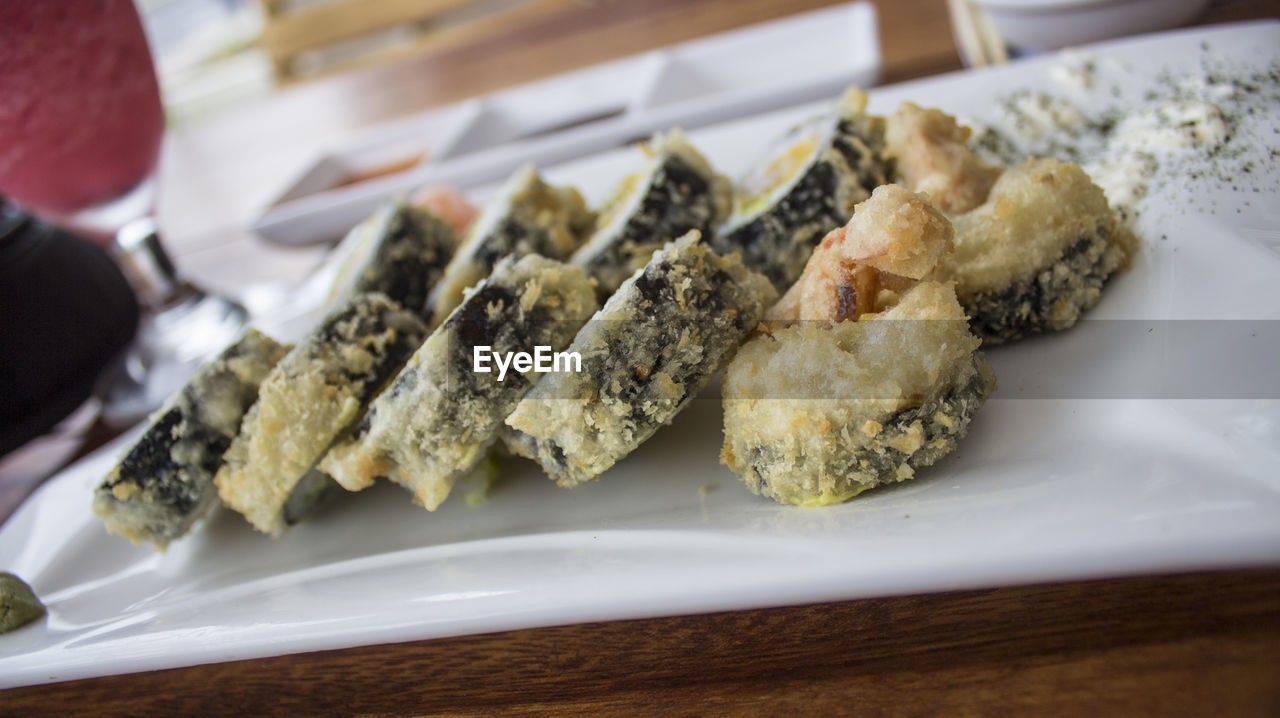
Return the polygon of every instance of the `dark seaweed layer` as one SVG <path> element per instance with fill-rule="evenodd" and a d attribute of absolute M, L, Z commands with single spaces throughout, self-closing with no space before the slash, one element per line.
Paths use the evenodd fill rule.
<path fill-rule="evenodd" d="M 511 309 L 520 299 L 510 288 L 494 283 L 486 283 L 455 312 L 445 324 L 445 331 L 451 332 L 449 382 L 456 383 L 466 394 L 492 400 L 502 399 L 514 393 L 519 397 L 530 384 L 529 378 L 513 370 L 508 372 L 503 382 L 495 382 L 491 376 L 473 371 L 473 347 L 490 346 L 495 353 L 530 351 L 538 344 L 545 344 L 546 325 L 555 320 L 541 303 L 535 305 L 518 319 L 511 316 Z M 454 407 L 442 407 L 444 418 L 451 419 Z M 487 310 L 490 305 L 499 308 L 493 315 Z"/>
<path fill-rule="evenodd" d="M 496 354 L 531 351 L 538 346 L 550 346 L 557 351 L 570 341 L 583 321 L 559 315 L 544 300 L 520 308 L 523 275 L 513 275 L 514 256 L 501 261 L 491 276 L 471 292 L 438 330 L 448 336 L 448 365 L 443 378 L 429 378 L 427 374 L 433 367 L 422 365 L 405 368 L 386 389 L 392 399 L 413 394 L 423 381 L 444 381 L 450 393 L 468 398 L 468 402 L 450 402 L 433 408 L 440 422 L 455 426 L 470 426 L 482 419 L 473 413 L 459 415 L 460 411 L 474 411 L 475 399 L 487 406 L 501 407 L 499 419 L 511 410 L 532 384 L 532 380 L 514 369 L 508 371 L 502 382 L 496 381 L 494 375 L 476 372 L 473 365 L 475 346 L 488 346 Z M 365 415 L 354 435 L 357 439 L 369 431 L 377 413 L 376 406 Z"/>
<path fill-rule="evenodd" d="M 727 271 L 706 265 L 713 270 L 705 275 L 708 283 L 685 290 L 684 295 L 689 305 L 705 311 L 704 315 L 693 317 L 689 307 L 679 307 L 671 280 L 672 262 L 662 262 L 647 267 L 634 284 L 640 297 L 639 316 L 652 317 L 654 325 L 669 327 L 669 336 L 656 338 L 652 346 L 660 351 L 648 353 L 650 361 L 632 362 L 630 366 L 611 367 L 617 375 L 615 392 L 613 377 L 601 376 L 601 396 L 632 405 L 631 419 L 638 427 L 648 423 L 659 424 L 646 415 L 638 400 L 656 374 L 665 373 L 685 392 L 676 403 L 676 413 L 688 403 L 718 368 L 719 355 L 734 347 L 717 347 L 704 363 L 688 361 L 675 350 L 683 328 L 680 322 L 698 318 L 705 327 L 699 327 L 702 337 L 729 336 L 743 337 L 756 324 L 756 318 L 750 312 L 734 311 L 743 304 L 737 292 L 723 290 L 734 287 L 732 278 Z M 608 356 L 624 356 L 634 352 L 629 333 L 610 333 L 607 349 Z"/>
<path fill-rule="evenodd" d="M 961 300 L 970 319 L 971 329 L 987 344 L 997 344 L 1012 341 L 1027 335 L 1048 331 L 1059 331 L 1073 326 L 1079 314 L 1093 306 L 1088 297 L 1097 298 L 1100 290 L 1115 269 L 1114 263 L 1108 261 L 1109 239 L 1103 232 L 1092 232 L 1081 237 L 1066 249 L 1057 261 L 1038 272 L 1034 277 L 1016 283 L 1001 291 L 981 293 Z M 1061 301 L 1068 302 L 1076 308 L 1075 316 L 1065 323 L 1054 320 L 1054 305 Z"/>
<path fill-rule="evenodd" d="M 868 122 L 864 117 L 854 121 L 846 118 L 839 121 L 833 146 L 844 158 L 848 165 L 856 170 L 858 183 L 866 192 L 868 196 L 878 187 L 889 182 L 889 178 L 894 176 L 893 161 L 885 156 L 885 140 L 882 126 Z"/>
<path fill-rule="evenodd" d="M 136 485 L 140 500 L 147 502 L 148 511 L 137 514 L 163 514 L 164 518 L 138 528 L 163 544 L 184 534 L 196 517 L 197 510 L 217 493 L 213 479 L 233 438 L 214 427 L 207 413 L 207 405 L 197 393 L 196 382 L 207 395 L 222 397 L 234 396 L 243 412 L 257 399 L 258 386 L 242 381 L 229 370 L 210 371 L 213 367 L 250 354 L 255 343 L 246 340 L 235 343 L 227 349 L 191 383 L 183 388 L 180 398 L 157 418 L 99 487 L 96 494 L 119 504 L 111 489 L 123 483 Z M 173 459 L 177 447 L 183 447 L 177 453 L 184 457 L 199 456 L 195 464 L 179 463 Z M 264 336 L 262 341 L 279 351 L 284 351 Z"/>
<path fill-rule="evenodd" d="M 848 221 L 852 207 L 839 206 L 837 196 L 841 181 L 836 164 L 822 158 L 826 147 L 819 147 L 812 161 L 792 186 L 777 202 L 760 210 L 755 216 L 712 238 L 710 244 L 719 254 L 738 252 L 747 266 L 767 277 L 781 293 L 795 282 L 815 247 L 827 233 Z M 884 154 L 883 130 L 877 124 L 847 119 L 839 120 L 829 143 L 855 173 L 855 180 L 867 195 L 893 175 Z"/>
<path fill-rule="evenodd" d="M 729 232 L 713 238 L 710 243 L 719 252 L 738 252 L 746 265 L 763 274 L 781 291 L 792 284 L 799 276 L 789 268 L 798 264 L 802 266 L 813 249 L 826 233 L 842 224 L 843 212 L 836 209 L 835 198 L 838 181 L 832 166 L 824 161 L 811 166 L 780 200 L 750 220 Z"/>
<path fill-rule="evenodd" d="M 886 422 L 883 431 L 892 434 L 906 431 L 915 421 L 920 421 L 923 431 L 923 445 L 913 453 L 908 454 L 892 447 L 854 452 L 849 469 L 875 474 L 877 483 L 885 483 L 897 480 L 897 468 L 904 463 L 914 470 L 929 466 L 954 450 L 967 431 L 970 421 L 985 401 L 991 390 L 979 365 L 984 360 L 976 352 L 972 359 L 974 367 L 966 382 L 950 387 L 947 392 L 916 407 L 901 411 Z M 939 415 L 950 417 L 951 426 L 935 419 Z"/>
<path fill-rule="evenodd" d="M 496 352 L 531 350 L 533 344 L 530 340 L 533 323 L 550 321 L 543 307 L 538 307 L 528 314 L 525 321 L 511 321 L 507 309 L 518 302 L 518 297 L 508 288 L 488 281 L 481 285 L 450 315 L 439 331 L 452 333 L 454 339 L 450 344 L 449 382 L 462 382 L 472 395 L 491 398 L 504 389 L 486 376 L 473 371 L 473 347 L 490 346 Z M 421 381 L 431 381 L 423 376 L 427 367 L 409 367 L 400 372 L 387 389 L 391 398 L 397 398 L 415 392 Z M 527 386 L 530 380 L 518 372 L 509 371 L 503 383 L 506 391 Z M 366 413 L 353 435 L 357 439 L 367 433 L 376 417 L 376 407 Z M 446 421 L 455 421 L 458 407 L 453 405 L 435 407 Z M 494 315 L 487 310 L 490 305 L 502 308 Z"/>
<path fill-rule="evenodd" d="M 651 254 L 667 242 L 695 229 L 707 237 L 721 219 L 718 215 L 710 180 L 677 155 L 668 155 L 655 171 L 638 207 L 609 245 L 587 259 L 582 265 L 600 284 L 601 300 L 617 289 L 617 283 L 609 280 L 610 270 L 644 263 L 649 258 L 641 254 Z"/>
<path fill-rule="evenodd" d="M 316 351 L 319 345 L 357 345 L 374 356 L 372 372 L 362 373 L 345 366 L 334 377 L 327 377 L 328 381 L 341 385 L 349 384 L 358 386 L 357 400 L 366 404 L 374 395 L 401 367 L 425 337 L 425 325 L 406 326 L 405 317 L 395 317 L 402 311 L 397 304 L 377 295 L 357 295 L 340 309 L 328 316 L 312 335 L 312 352 Z M 385 341 L 369 341 L 370 337 L 383 337 Z"/>
<path fill-rule="evenodd" d="M 699 262 L 686 254 L 652 260 L 632 281 L 632 294 L 625 285 L 610 302 L 624 299 L 630 305 L 625 309 L 614 305 L 607 308 L 643 321 L 623 321 L 598 334 L 602 345 L 582 345 L 577 340 L 568 348 L 583 355 L 583 371 L 598 394 L 594 402 L 630 408 L 621 431 L 626 441 L 643 442 L 687 405 L 707 383 L 756 322 L 763 307 L 754 291 L 734 281 L 730 273 L 709 261 Z M 584 480 L 590 476 L 577 476 L 563 448 L 554 439 L 534 437 L 512 430 L 506 434 L 509 449 L 540 462 L 547 473 L 559 480 Z M 673 398 L 653 385 L 660 374 L 667 375 L 681 394 Z M 556 398 L 546 379 L 534 392 L 546 392 L 541 398 Z M 682 282 L 679 302 L 672 279 Z M 682 350 L 682 337 L 698 351 Z M 691 262 L 699 271 L 688 273 Z"/>
<path fill-rule="evenodd" d="M 162 506 L 173 516 L 174 521 L 146 528 L 167 539 L 177 538 L 185 529 L 182 518 L 193 511 L 208 494 L 214 492 L 212 477 L 220 465 L 222 455 L 230 444 L 229 438 L 197 422 L 190 422 L 179 431 L 184 419 L 182 409 L 175 407 L 166 412 L 143 435 L 122 461 L 118 471 L 112 473 L 99 490 L 108 492 L 121 482 L 131 482 L 155 499 L 152 503 Z M 207 447 L 199 464 L 190 467 L 193 473 L 186 475 L 185 467 L 172 461 L 171 452 L 178 440 L 202 443 Z"/>
<path fill-rule="evenodd" d="M 417 313 L 425 319 L 429 317 L 427 299 L 430 292 L 443 275 L 444 270 L 451 257 L 456 242 L 453 230 L 448 224 L 428 211 L 406 205 L 400 205 L 388 222 L 374 258 L 363 270 L 352 291 L 356 293 L 379 292 L 389 297 L 401 306 Z"/>
<path fill-rule="evenodd" d="M 970 421 L 994 389 L 992 375 L 982 370 L 985 361 L 979 352 L 972 355 L 972 368 L 963 382 L 954 384 L 938 395 L 917 406 L 900 411 L 885 422 L 881 431 L 882 437 L 901 434 L 917 421 L 921 423 L 923 442 L 920 448 L 910 454 L 884 444 L 851 451 L 843 465 L 829 466 L 822 469 L 838 476 L 847 476 L 857 473 L 873 475 L 875 485 L 899 482 L 898 469 L 904 464 L 915 470 L 929 466 L 953 451 L 966 434 Z M 769 486 L 767 476 L 760 473 L 756 467 L 779 466 L 785 458 L 779 453 L 785 449 L 772 446 L 756 446 L 749 449 L 745 463 L 752 469 L 742 476 L 752 491 L 784 501 L 795 500 L 794 496 L 776 496 Z M 852 490 L 858 486 L 851 482 L 841 490 Z M 944 417 L 949 421 L 940 421 L 938 417 Z"/>
<path fill-rule="evenodd" d="M 560 260 L 565 259 L 565 255 L 558 245 L 553 241 L 551 233 L 545 229 L 527 224 L 512 216 L 507 216 L 500 221 L 494 231 L 482 239 L 477 245 L 472 254 L 473 260 L 490 270 L 504 257 L 511 256 L 516 259 L 531 254 L 538 254 L 548 258 Z"/>

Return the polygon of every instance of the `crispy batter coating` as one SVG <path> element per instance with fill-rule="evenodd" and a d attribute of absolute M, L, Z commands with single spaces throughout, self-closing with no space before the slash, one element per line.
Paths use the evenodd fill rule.
<path fill-rule="evenodd" d="M 978 409 L 995 388 L 995 380 L 949 284 L 924 281 L 907 290 L 892 308 L 856 321 L 800 322 L 756 336 L 744 345 L 726 369 L 724 379 L 724 442 L 720 459 L 755 492 L 787 504 L 814 506 L 842 502 L 874 486 L 902 481 L 954 450 Z"/>
<path fill-rule="evenodd" d="M 950 284 L 932 280 L 940 262 L 950 259 L 952 231 L 944 215 L 921 197 L 898 186 L 885 186 L 859 207 L 848 224 L 826 236 L 799 280 L 727 366 L 724 381 L 724 443 L 720 459 L 754 491 L 788 504 L 822 505 L 844 501 L 873 486 L 907 479 L 954 449 L 977 410 L 994 389 L 994 379 Z"/>
<path fill-rule="evenodd" d="M 242 338 L 200 369 L 187 385 L 154 414 L 152 424 L 95 491 L 92 509 L 104 520 L 107 530 L 136 542 L 147 541 L 163 551 L 171 541 L 185 535 L 192 525 L 218 501 L 214 475 L 222 464 L 223 454 L 237 434 L 245 413 L 258 398 L 259 385 L 290 348 L 255 330 L 249 330 Z"/>
<path fill-rule="evenodd" d="M 499 262 L 493 273 L 468 293 L 462 304 L 416 351 L 406 366 L 372 404 L 353 436 L 330 449 L 320 466 L 347 490 L 361 490 L 383 475 L 413 492 L 415 502 L 432 511 L 447 497 L 457 479 L 471 469 L 495 439 L 503 420 L 543 374 L 537 370 L 512 371 L 501 379 L 496 372 L 475 372 L 473 347 L 486 346 L 499 353 L 532 352 L 538 345 L 560 352 L 597 308 L 594 287 L 581 269 L 535 255 L 508 257 Z"/>
<path fill-rule="evenodd" d="M 967 212 L 984 202 L 1001 169 L 986 165 L 969 150 L 966 144 L 970 135 L 970 128 L 959 126 L 954 118 L 936 109 L 924 109 L 910 102 L 903 102 L 886 123 L 886 142 L 890 153 L 895 158 L 898 176 L 910 189 L 926 195 L 942 210 L 951 214 Z"/>
<path fill-rule="evenodd" d="M 249 409 L 214 478 L 221 501 L 245 516 L 259 531 L 277 537 L 298 517 L 291 499 L 297 491 L 313 495 L 324 482 L 311 471 L 333 441 L 350 429 L 374 395 L 409 357 L 426 335 L 425 326 L 417 316 L 381 294 L 357 294 L 338 310 L 330 314 L 271 370 L 260 386 L 258 401 Z"/>
<path fill-rule="evenodd" d="M 707 237 L 725 220 L 731 209 L 732 183 L 715 171 L 703 155 L 686 140 L 682 131 L 674 130 L 657 134 L 642 146 L 649 158 L 638 172 L 625 178 L 609 200 L 600 208 L 598 221 L 593 233 L 573 255 L 569 262 L 584 269 L 597 283 L 600 300 L 604 301 L 636 271 L 644 267 L 655 253 L 669 241 L 693 229 Z"/>
<path fill-rule="evenodd" d="M 554 186 L 544 181 L 531 166 L 524 166 L 513 173 L 502 189 L 473 223 L 430 296 L 431 326 L 439 326 L 463 300 L 467 289 L 473 287 L 489 275 L 500 260 L 508 256 L 521 257 L 534 253 L 555 260 L 564 260 L 579 247 L 594 224 L 594 215 L 587 209 L 585 201 L 575 188 Z"/>
<path fill-rule="evenodd" d="M 1118 221 L 1101 191 L 1078 166 L 1049 159 L 1034 159 L 1002 172 L 981 162 L 965 145 L 970 132 L 941 111 L 903 103 L 888 122 L 886 137 L 902 180 L 952 214 L 956 232 L 954 261 L 945 261 L 942 273 L 954 279 L 958 297 L 970 316 L 973 329 L 989 343 L 1008 342 L 1032 333 L 1063 330 L 1073 326 L 1082 313 L 1098 303 L 1106 280 L 1128 262 L 1138 239 Z"/>
<path fill-rule="evenodd" d="M 1098 303 L 1104 283 L 1116 271 L 1128 263 L 1138 239 L 1118 221 L 1104 194 L 1078 166 L 1049 159 L 1033 159 L 1006 171 L 993 187 L 989 200 L 973 211 L 955 217 L 956 251 L 952 274 L 957 286 L 957 295 L 970 314 L 975 330 L 990 342 L 1003 342 L 1041 331 L 1058 331 L 1072 327 L 1082 313 Z"/>
<path fill-rule="evenodd" d="M 904 288 L 903 280 L 922 280 L 952 248 L 952 227 L 945 217 L 925 199 L 897 185 L 883 185 L 875 190 L 870 198 L 857 206 L 848 224 L 831 231 L 814 252 L 797 282 L 767 314 L 769 321 L 822 320 L 842 321 L 875 310 L 878 288 Z"/>
<path fill-rule="evenodd" d="M 569 349 L 582 357 L 582 372 L 550 374 L 542 379 L 506 419 L 505 444 L 514 453 L 539 462 L 546 473 L 564 487 L 594 479 L 639 446 L 678 414 L 706 385 L 757 322 L 776 295 L 767 279 L 744 266 L 736 255 L 721 257 L 702 243 L 694 230 L 657 252 L 643 270 L 628 279 L 574 339 Z"/>

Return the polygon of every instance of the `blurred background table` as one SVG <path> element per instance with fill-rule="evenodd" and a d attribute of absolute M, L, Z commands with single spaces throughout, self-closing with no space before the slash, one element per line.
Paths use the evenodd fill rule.
<path fill-rule="evenodd" d="M 307 654 L 16 689 L 0 694 L 0 713 L 43 713 L 66 707 L 96 714 L 210 714 L 417 713 L 490 714 L 503 711 L 543 714 L 660 713 L 991 713 L 1002 707 L 1032 713 L 1280 715 L 1280 569 L 1126 579 L 858 601 L 813 606 L 572 626 Z M 832 3 L 823 0 L 550 0 L 472 32 L 456 33 L 375 65 L 287 85 L 266 99 L 175 128 L 166 141 L 161 170 L 160 219 L 179 262 L 198 282 L 234 293 L 247 283 L 303 277 L 325 250 L 279 248 L 260 242 L 245 231 L 248 219 L 326 143 L 350 131 L 519 83 Z M 962 68 L 944 0 L 876 1 L 885 84 Z M 1257 0 L 1216 0 L 1201 23 L 1280 16 L 1274 3 Z"/>
<path fill-rule="evenodd" d="M 175 254 L 192 273 L 215 289 L 234 291 L 217 272 L 229 249 L 233 257 L 246 249 L 260 255 L 249 276 L 237 275 L 236 282 L 265 280 L 313 262 L 314 251 L 274 250 L 248 238 L 235 242 L 252 215 L 306 165 L 321 147 L 348 132 L 441 105 L 562 72 L 650 50 L 654 48 L 834 4 L 829 0 L 644 0 L 534 0 L 537 11 L 514 12 L 502 22 L 486 23 L 484 34 L 445 39 L 439 46 L 412 56 L 349 72 L 288 85 L 268 99 L 173 130 L 168 136 L 161 168 L 160 219 Z M 944 0 L 878 3 L 884 83 L 961 68 Z"/>
<path fill-rule="evenodd" d="M 264 99 L 196 121 L 179 123 L 168 135 L 162 160 L 159 216 L 174 253 L 195 278 L 218 290 L 237 291 L 222 274 L 228 260 L 240 266 L 233 280 L 240 285 L 304 271 L 314 264 L 319 251 L 275 249 L 246 235 L 243 228 L 262 207 L 312 160 L 319 149 L 353 131 L 502 88 L 667 45 L 838 3 L 822 0 L 524 0 L 530 8 L 503 13 L 499 20 L 479 23 L 479 31 L 450 33 L 409 55 L 345 73 L 289 84 Z M 879 23 L 883 84 L 962 69 L 944 0 L 874 1 Z M 1200 22 L 1211 23 L 1280 15 L 1273 4 L 1260 0 L 1215 0 Z M 238 260 L 248 251 L 259 261 L 249 264 Z"/>

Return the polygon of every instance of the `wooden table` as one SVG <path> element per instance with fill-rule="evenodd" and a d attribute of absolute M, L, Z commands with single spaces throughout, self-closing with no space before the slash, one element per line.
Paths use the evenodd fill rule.
<path fill-rule="evenodd" d="M 0 695 L 0 714 L 71 708 L 99 715 L 255 715 L 369 714 L 698 715 L 1102 715 L 1275 716 L 1280 709 L 1280 569 L 1104 581 L 867 600 L 811 606 L 527 630 L 246 661 L 9 690 Z"/>
<path fill-rule="evenodd" d="M 91 712 L 96 715 L 245 714 L 529 713 L 534 714 L 932 714 L 1280 715 L 1280 567 L 873 599 L 808 606 L 548 628 L 289 656 L 14 689 L 0 693 L 0 714 Z M 461 47 L 292 89 L 268 102 L 171 134 L 163 159 L 161 218 L 181 263 L 199 280 L 204 267 L 237 258 L 248 281 L 307 271 L 321 251 L 266 247 L 243 233 L 244 221 L 325 142 L 343 132 L 519 82 L 830 3 L 825 0 L 574 0 L 549 15 Z M 942 0 L 877 1 L 886 83 L 961 68 Z M 1276 16 L 1275 4 L 1256 0 L 1218 0 L 1203 22 Z"/>

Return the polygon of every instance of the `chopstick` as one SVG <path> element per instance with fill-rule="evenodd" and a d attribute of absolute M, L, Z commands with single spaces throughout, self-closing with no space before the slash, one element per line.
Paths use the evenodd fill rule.
<path fill-rule="evenodd" d="M 980 67 L 1008 62 L 1008 51 L 1003 39 L 985 14 L 969 0 L 948 0 L 948 8 L 957 42 L 963 59 L 972 67 Z"/>

